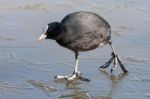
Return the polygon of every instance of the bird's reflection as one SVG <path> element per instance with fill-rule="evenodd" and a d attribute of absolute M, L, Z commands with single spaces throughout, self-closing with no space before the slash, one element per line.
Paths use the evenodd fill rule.
<path fill-rule="evenodd" d="M 86 90 L 81 87 L 82 84 L 85 83 L 87 83 L 80 80 L 75 80 L 71 83 L 67 83 L 64 81 L 59 81 L 60 84 L 60 82 L 66 84 L 65 89 L 63 90 L 65 90 L 64 94 L 63 94 L 60 96 L 58 97 L 64 99 L 68 98 L 75 99 L 112 99 L 114 93 L 118 86 L 121 82 L 123 79 L 127 74 L 122 73 L 118 75 L 114 75 L 107 73 L 109 72 L 103 71 L 100 73 L 102 74 L 108 78 L 111 82 L 111 87 L 109 92 L 108 90 L 108 94 L 104 96 L 94 96 L 89 94 L 89 91 Z"/>
<path fill-rule="evenodd" d="M 68 93 L 60 96 L 59 98 L 63 98 L 64 99 L 68 98 L 75 99 L 91 99 L 90 96 L 87 91 L 84 90 L 80 88 L 81 83 L 75 80 L 73 83 L 66 84 L 66 89 L 64 90 L 68 90 Z"/>
<path fill-rule="evenodd" d="M 112 99 L 113 98 L 113 94 L 117 88 L 120 83 L 127 74 L 123 73 L 121 73 L 118 75 L 110 74 L 106 71 L 102 71 L 101 73 L 103 73 L 109 80 L 110 78 L 110 80 L 112 84 L 111 85 L 111 89 L 109 93 L 105 96 L 103 96 L 103 99 Z"/>

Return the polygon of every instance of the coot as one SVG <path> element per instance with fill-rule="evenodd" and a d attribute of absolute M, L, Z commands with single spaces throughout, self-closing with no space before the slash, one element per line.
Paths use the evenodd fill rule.
<path fill-rule="evenodd" d="M 107 68 L 114 60 L 114 64 L 111 70 L 112 73 L 115 69 L 117 65 L 118 62 L 120 66 L 124 73 L 127 73 L 127 71 L 124 67 L 122 62 L 120 58 L 116 52 L 112 44 L 111 37 L 111 28 L 108 22 L 100 16 L 97 14 L 92 12 L 80 11 L 81 12 L 76 12 L 69 14 L 63 18 L 61 22 L 53 22 L 48 24 L 47 26 L 46 33 L 42 34 L 39 38 L 39 40 L 47 39 L 51 39 L 56 40 L 56 42 L 62 46 L 67 48 L 71 50 L 75 53 L 75 65 L 74 70 L 72 74 L 67 76 L 56 76 L 56 79 L 66 79 L 69 81 L 71 81 L 75 79 L 76 78 L 80 78 L 80 79 L 89 81 L 88 79 L 81 77 L 81 76 L 78 70 L 78 64 L 79 52 L 92 50 L 104 45 L 108 44 L 111 46 L 112 50 L 112 56 L 109 61 L 108 61 L 103 65 L 99 68 Z"/>

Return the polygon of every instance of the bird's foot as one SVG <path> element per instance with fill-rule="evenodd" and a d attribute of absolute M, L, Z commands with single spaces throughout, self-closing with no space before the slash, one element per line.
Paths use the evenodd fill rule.
<path fill-rule="evenodd" d="M 112 64 L 110 62 L 106 62 L 105 64 L 99 67 L 100 70 L 104 69 L 108 67 L 110 66 L 108 65 Z"/>
<path fill-rule="evenodd" d="M 109 61 L 108 61 L 103 65 L 99 67 L 100 70 L 104 70 L 104 69 L 109 67 L 109 66 L 112 62 L 114 59 L 115 58 L 114 53 L 111 54 L 112 56 Z"/>
<path fill-rule="evenodd" d="M 111 67 L 111 72 L 112 74 L 115 69 L 116 69 L 117 65 L 118 64 L 119 64 L 123 72 L 126 73 L 128 72 L 125 68 L 119 56 L 117 55 L 115 55 L 114 62 L 114 64 L 112 68 Z"/>
<path fill-rule="evenodd" d="M 64 79 L 68 81 L 69 82 L 76 80 L 74 79 L 79 79 L 85 81 L 91 81 L 89 79 L 82 77 L 80 72 L 76 72 L 78 73 L 74 73 L 71 75 L 66 75 L 68 76 L 64 75 L 66 76 L 61 76 L 59 75 L 55 76 L 55 80 L 64 80 Z"/>

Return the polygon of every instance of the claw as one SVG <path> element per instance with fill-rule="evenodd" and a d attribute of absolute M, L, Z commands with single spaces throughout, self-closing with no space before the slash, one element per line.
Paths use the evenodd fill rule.
<path fill-rule="evenodd" d="M 67 78 L 69 76 L 64 76 L 56 75 L 55 78 L 55 80 L 59 80 Z"/>
<path fill-rule="evenodd" d="M 83 81 L 90 82 L 90 80 L 81 76 L 79 76 L 79 79 Z"/>
<path fill-rule="evenodd" d="M 55 76 L 55 80 L 67 80 L 69 82 L 74 81 L 76 79 L 80 79 L 80 80 L 89 82 L 90 80 L 86 78 L 82 77 L 80 72 L 76 72 L 78 73 L 74 73 L 71 75 L 65 76 L 61 76 L 59 75 Z"/>
<path fill-rule="evenodd" d="M 66 77 L 66 80 L 71 81 L 75 80 L 77 78 L 77 74 L 73 74 L 70 76 Z"/>
<path fill-rule="evenodd" d="M 115 69 L 116 68 L 111 68 L 111 74 L 113 74 L 113 72 Z"/>
<path fill-rule="evenodd" d="M 118 61 L 117 56 L 115 54 L 114 63 L 114 64 L 111 70 L 111 72 L 112 74 L 115 69 L 116 69 Z"/>
<path fill-rule="evenodd" d="M 105 68 L 109 67 L 109 66 L 112 62 L 114 59 L 114 55 L 112 53 L 112 56 L 109 61 L 108 61 L 103 65 L 100 67 L 98 68 L 102 69 L 100 68 Z"/>
<path fill-rule="evenodd" d="M 98 68 L 102 69 L 100 68 L 106 68 L 111 64 L 109 60 L 108 62 L 107 62 L 103 65 Z"/>

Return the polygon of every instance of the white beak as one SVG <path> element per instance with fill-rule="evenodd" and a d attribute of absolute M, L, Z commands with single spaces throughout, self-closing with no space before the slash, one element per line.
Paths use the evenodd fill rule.
<path fill-rule="evenodd" d="M 42 34 L 39 38 L 38 40 L 40 41 L 46 38 L 48 36 L 46 34 Z"/>

